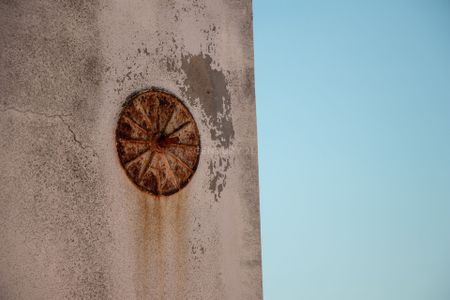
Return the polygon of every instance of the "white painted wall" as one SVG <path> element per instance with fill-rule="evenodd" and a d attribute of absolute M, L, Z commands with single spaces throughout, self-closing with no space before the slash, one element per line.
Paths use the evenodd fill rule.
<path fill-rule="evenodd" d="M 0 299 L 262 299 L 254 81 L 251 1 L 246 0 L 134 1 L 10 1 L 0 2 L 0 39 L 2 46 L 0 61 L 0 147 L 1 151 L 0 164 Z M 199 166 L 190 183 L 179 193 L 158 199 L 137 189 L 121 168 L 116 152 L 114 132 L 121 106 L 130 94 L 149 87 L 162 88 L 176 95 L 188 106 L 199 126 L 202 148 Z"/>

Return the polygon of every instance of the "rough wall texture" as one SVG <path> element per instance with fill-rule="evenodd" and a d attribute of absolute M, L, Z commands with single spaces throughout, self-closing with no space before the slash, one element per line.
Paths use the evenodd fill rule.
<path fill-rule="evenodd" d="M 0 84 L 1 88 L 0 105 L 0 299 L 262 299 L 254 85 L 251 0 L 121 0 L 99 1 L 1 0 L 0 5 Z M 155 86 L 169 91 L 184 101 L 198 123 L 202 147 L 198 168 L 190 183 L 179 192 L 168 197 L 155 197 L 138 189 L 127 177 L 118 160 L 114 136 L 117 120 L 125 100 L 131 93 Z"/>

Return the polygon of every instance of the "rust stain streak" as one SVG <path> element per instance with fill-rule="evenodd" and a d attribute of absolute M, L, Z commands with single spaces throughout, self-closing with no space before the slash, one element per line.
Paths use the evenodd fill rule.
<path fill-rule="evenodd" d="M 188 260 L 187 249 L 188 240 L 187 233 L 188 227 L 187 212 L 187 208 L 188 194 L 185 190 L 178 194 L 177 195 L 175 213 L 176 234 L 175 245 L 176 254 L 177 280 L 177 290 L 185 290 L 188 283 L 187 269 L 186 265 Z"/>
<path fill-rule="evenodd" d="M 137 208 L 139 212 L 136 222 L 137 229 L 136 234 L 137 247 L 136 264 L 136 299 L 173 299 L 169 296 L 180 291 L 185 291 L 189 284 L 188 270 L 187 265 L 189 261 L 188 247 L 189 243 L 188 237 L 189 225 L 187 210 L 189 198 L 189 189 L 185 189 L 169 197 L 163 196 L 153 196 L 140 192 Z"/>

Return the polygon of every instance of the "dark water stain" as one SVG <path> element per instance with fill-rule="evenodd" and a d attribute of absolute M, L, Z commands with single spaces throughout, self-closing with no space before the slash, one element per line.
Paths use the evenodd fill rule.
<path fill-rule="evenodd" d="M 235 132 L 233 127 L 231 111 L 231 97 L 227 87 L 226 79 L 224 73 L 218 70 L 212 68 L 212 58 L 207 54 L 202 54 L 196 55 L 192 55 L 182 56 L 182 63 L 181 68 L 186 75 L 186 79 L 184 80 L 185 92 L 188 99 L 194 104 L 194 100 L 198 98 L 200 102 L 201 108 L 209 119 L 208 122 L 211 127 L 210 129 L 211 139 L 219 143 L 220 147 L 228 148 L 232 143 L 234 138 Z"/>

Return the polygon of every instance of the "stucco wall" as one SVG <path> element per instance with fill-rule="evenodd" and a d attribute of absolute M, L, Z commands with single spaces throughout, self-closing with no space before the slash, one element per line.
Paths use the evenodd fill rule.
<path fill-rule="evenodd" d="M 2 0 L 0 4 L 0 36 L 1 46 L 0 69 L 0 223 L 0 299 L 262 299 L 254 81 L 251 1 L 244 0 L 56 1 Z M 122 169 L 117 155 L 114 132 L 122 105 L 130 94 L 151 87 L 162 88 L 179 97 L 193 114 L 200 131 L 202 149 L 198 169 L 187 186 L 173 196 L 157 198 L 136 188 Z"/>

